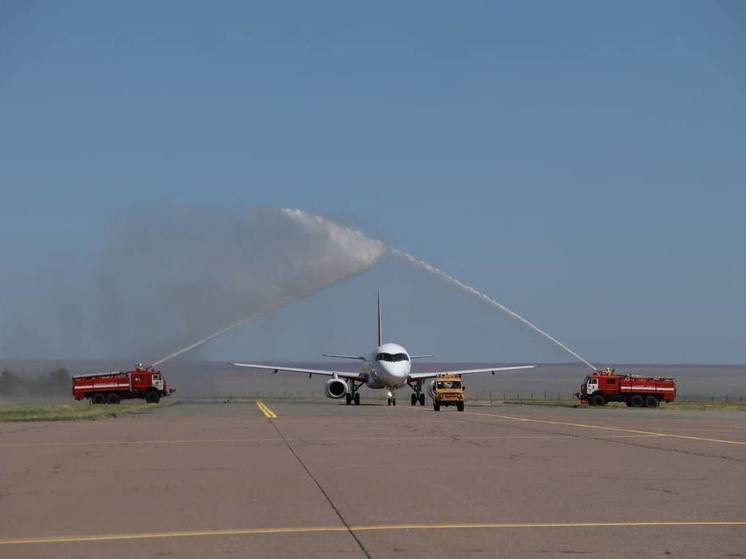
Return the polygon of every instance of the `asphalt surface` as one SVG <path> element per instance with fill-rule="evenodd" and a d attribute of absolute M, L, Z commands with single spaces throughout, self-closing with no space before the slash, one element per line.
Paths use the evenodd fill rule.
<path fill-rule="evenodd" d="M 91 422 L 0 424 L 0 557 L 228 557 L 564 557 L 576 555 L 604 557 L 746 557 L 746 414 L 735 412 L 692 412 L 628 409 L 565 409 L 513 406 L 468 407 L 462 414 L 450 407 L 436 414 L 428 407 L 285 402 L 264 400 L 261 406 L 254 401 L 185 403 L 143 415 Z"/>

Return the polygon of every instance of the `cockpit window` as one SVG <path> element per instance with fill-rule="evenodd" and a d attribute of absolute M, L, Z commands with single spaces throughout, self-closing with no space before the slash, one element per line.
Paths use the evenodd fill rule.
<path fill-rule="evenodd" d="M 406 353 L 398 353 L 394 354 L 386 353 L 379 353 L 376 357 L 376 361 L 398 362 L 403 361 L 407 361 L 410 359 Z"/>

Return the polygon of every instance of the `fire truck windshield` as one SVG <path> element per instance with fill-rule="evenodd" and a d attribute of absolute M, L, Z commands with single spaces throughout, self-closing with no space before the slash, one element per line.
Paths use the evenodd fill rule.
<path fill-rule="evenodd" d="M 460 389 L 461 387 L 461 382 L 457 381 L 439 381 L 437 384 L 437 388 L 440 389 Z"/>

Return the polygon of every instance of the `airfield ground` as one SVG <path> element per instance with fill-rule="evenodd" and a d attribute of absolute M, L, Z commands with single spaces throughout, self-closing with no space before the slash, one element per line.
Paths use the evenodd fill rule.
<path fill-rule="evenodd" d="M 266 401 L 264 410 L 253 401 L 184 403 L 144 414 L 94 422 L 0 424 L 0 557 L 345 557 L 541 557 L 594 556 L 693 557 L 746 557 L 746 413 L 734 412 L 546 408 L 533 406 L 470 406 L 463 414 L 451 409 L 436 413 L 425 407 L 290 402 Z"/>

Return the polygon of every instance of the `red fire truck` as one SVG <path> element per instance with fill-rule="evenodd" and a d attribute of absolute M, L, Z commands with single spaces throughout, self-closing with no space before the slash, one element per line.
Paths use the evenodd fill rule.
<path fill-rule="evenodd" d="M 587 376 L 581 386 L 581 391 L 575 395 L 584 405 L 604 406 L 607 402 L 624 402 L 631 407 L 657 407 L 660 402 L 673 402 L 676 396 L 676 380 L 671 378 L 645 377 L 627 374 L 617 374 L 614 369 L 608 369 L 597 371 Z"/>
<path fill-rule="evenodd" d="M 175 391 L 167 387 L 166 382 L 160 371 L 153 368 L 140 365 L 133 370 L 124 372 L 119 371 L 74 375 L 72 379 L 72 395 L 77 400 L 90 399 L 93 404 L 117 404 L 123 399 L 133 399 L 140 398 L 149 403 L 158 403 L 161 397 L 169 395 Z"/>

